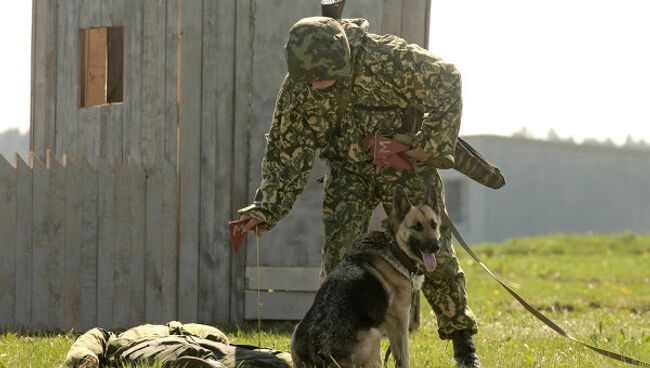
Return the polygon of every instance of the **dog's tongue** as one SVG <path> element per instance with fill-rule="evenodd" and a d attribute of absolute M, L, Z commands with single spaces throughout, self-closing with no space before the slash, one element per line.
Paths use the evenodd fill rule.
<path fill-rule="evenodd" d="M 437 265 L 436 256 L 432 253 L 427 253 L 421 252 L 422 259 L 424 263 L 426 271 L 429 272 L 433 272 L 435 269 Z"/>

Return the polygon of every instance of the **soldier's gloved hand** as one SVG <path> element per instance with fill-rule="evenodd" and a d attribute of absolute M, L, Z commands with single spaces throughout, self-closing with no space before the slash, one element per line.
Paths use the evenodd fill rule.
<path fill-rule="evenodd" d="M 259 236 L 263 233 L 269 230 L 269 225 L 258 219 L 251 216 L 247 214 L 243 214 L 240 218 L 240 222 L 245 222 L 244 226 L 242 230 L 245 233 L 252 232 Z"/>

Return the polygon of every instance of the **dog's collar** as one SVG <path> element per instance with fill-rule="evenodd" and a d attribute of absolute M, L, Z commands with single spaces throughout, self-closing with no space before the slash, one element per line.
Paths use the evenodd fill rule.
<path fill-rule="evenodd" d="M 419 276 L 424 274 L 420 266 L 401 249 L 399 247 L 396 241 L 391 237 L 389 249 L 391 253 L 408 271 L 409 275 L 415 275 Z"/>

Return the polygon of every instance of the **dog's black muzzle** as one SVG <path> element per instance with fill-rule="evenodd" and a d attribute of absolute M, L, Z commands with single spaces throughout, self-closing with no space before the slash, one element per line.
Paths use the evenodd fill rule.
<path fill-rule="evenodd" d="M 440 242 L 437 240 L 433 240 L 423 244 L 415 237 L 410 237 L 408 243 L 412 251 L 416 254 L 419 252 L 430 254 L 436 254 L 440 249 Z"/>
<path fill-rule="evenodd" d="M 438 241 L 433 241 L 420 248 L 420 251 L 425 253 L 432 254 L 436 254 L 440 249 L 440 245 Z"/>

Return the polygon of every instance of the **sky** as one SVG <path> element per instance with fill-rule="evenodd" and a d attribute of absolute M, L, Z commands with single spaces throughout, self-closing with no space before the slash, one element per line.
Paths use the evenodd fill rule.
<path fill-rule="evenodd" d="M 429 50 L 455 64 L 462 73 L 464 106 L 461 134 L 496 134 L 507 135 L 526 126 L 537 137 L 546 137 L 551 128 L 562 137 L 574 136 L 579 142 L 587 136 L 601 140 L 608 138 L 621 144 L 629 133 L 635 139 L 650 141 L 650 40 L 650 1 L 640 0 L 433 0 Z"/>
<path fill-rule="evenodd" d="M 461 134 L 490 134 L 509 135 L 525 127 L 535 136 L 544 138 L 551 128 L 562 137 L 610 139 L 621 144 L 629 133 L 634 138 L 650 141 L 650 23 L 646 20 L 650 11 L 650 1 L 644 0 L 432 0 L 430 50 L 457 65 L 463 76 L 464 111 Z M 4 74 L 0 91 L 0 132 L 10 128 L 18 128 L 25 133 L 29 128 L 31 61 L 31 0 L 12 1 L 2 0 L 0 4 L 0 32 L 3 36 L 3 50 L 11 52 L 11 57 L 0 57 L 0 69 Z"/>

